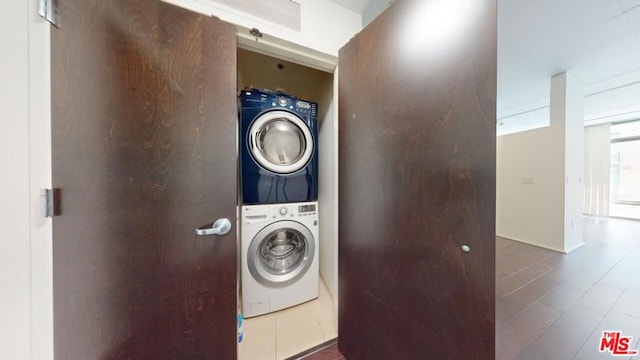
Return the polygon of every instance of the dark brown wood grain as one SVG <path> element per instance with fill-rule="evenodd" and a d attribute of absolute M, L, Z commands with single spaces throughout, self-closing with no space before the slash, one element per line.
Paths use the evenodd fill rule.
<path fill-rule="evenodd" d="M 495 208 L 496 4 L 494 0 L 475 1 L 476 12 L 463 21 L 460 35 L 448 28 L 431 37 L 427 13 L 420 13 L 431 0 L 399 0 L 340 50 L 339 108 L 339 350 L 348 359 L 494 359 Z M 442 41 L 439 46 L 427 46 L 434 39 Z M 467 244 L 472 250 L 466 254 L 460 249 Z"/>
<path fill-rule="evenodd" d="M 346 360 L 339 351 L 337 346 L 337 342 L 334 343 L 318 351 L 306 356 L 296 356 L 291 358 L 303 360 Z"/>
<path fill-rule="evenodd" d="M 236 110 L 235 89 L 236 63 L 236 35 L 233 26 L 153 0 L 60 0 L 61 29 L 52 29 L 52 113 L 53 186 L 61 189 L 62 215 L 53 220 L 54 326 L 56 360 L 91 359 L 236 359 L 236 229 L 222 237 L 197 237 L 193 229 L 223 216 L 235 220 L 236 196 Z"/>

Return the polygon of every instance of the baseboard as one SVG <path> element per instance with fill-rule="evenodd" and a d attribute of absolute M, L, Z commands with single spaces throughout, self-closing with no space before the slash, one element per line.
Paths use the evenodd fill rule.
<path fill-rule="evenodd" d="M 283 360 L 299 360 L 318 352 L 333 345 L 337 343 L 337 338 L 333 338 L 335 339 L 331 339 L 313 347 L 302 352 L 292 356 L 285 359 Z"/>
<path fill-rule="evenodd" d="M 567 254 L 579 248 L 580 248 L 586 244 L 584 241 L 583 241 L 569 249 L 565 252 Z"/>
<path fill-rule="evenodd" d="M 514 237 L 495 233 L 497 237 L 500 237 L 509 240 L 515 241 L 518 242 L 525 244 L 534 246 L 561 253 L 566 254 L 566 252 L 562 249 L 551 247 L 547 245 L 541 244 L 534 242 L 528 241 Z"/>

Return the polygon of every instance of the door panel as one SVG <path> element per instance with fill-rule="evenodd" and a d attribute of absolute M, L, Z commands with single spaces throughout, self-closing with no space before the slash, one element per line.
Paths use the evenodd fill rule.
<path fill-rule="evenodd" d="M 496 5 L 494 0 L 478 0 L 473 11 L 461 9 L 475 6 L 467 2 L 428 0 L 399 0 L 340 50 L 339 107 L 339 349 L 347 359 L 494 359 L 495 185 Z M 437 19 L 436 12 L 452 4 L 464 4 L 457 15 L 466 17 L 452 29 L 432 29 L 430 25 L 455 23 L 454 19 Z M 463 252 L 462 245 L 466 245 L 472 250 Z"/>
<path fill-rule="evenodd" d="M 61 189 L 62 215 L 53 220 L 54 312 L 55 358 L 63 359 L 236 359 L 236 229 L 223 236 L 196 236 L 194 229 L 218 218 L 236 219 L 236 28 L 212 18 L 200 16 L 155 0 L 67 0 L 59 2 L 60 29 L 52 29 L 52 116 L 53 186 Z"/>

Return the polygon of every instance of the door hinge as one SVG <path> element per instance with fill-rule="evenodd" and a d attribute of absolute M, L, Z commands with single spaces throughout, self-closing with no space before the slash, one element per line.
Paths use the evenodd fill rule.
<path fill-rule="evenodd" d="M 43 18 L 58 28 L 57 4 L 58 0 L 39 0 L 39 7 L 38 14 Z"/>
<path fill-rule="evenodd" d="M 60 215 L 60 189 L 41 189 L 41 214 L 43 218 L 56 216 Z"/>

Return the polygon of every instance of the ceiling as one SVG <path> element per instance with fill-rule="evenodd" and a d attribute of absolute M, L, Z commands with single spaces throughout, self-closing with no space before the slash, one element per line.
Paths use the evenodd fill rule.
<path fill-rule="evenodd" d="M 500 0 L 498 7 L 498 119 L 540 107 L 549 105 L 550 77 L 562 72 L 569 72 L 585 85 L 585 91 L 588 95 L 640 81 L 640 0 Z"/>
<path fill-rule="evenodd" d="M 333 2 L 341 6 L 358 13 L 362 14 L 367 6 L 370 2 L 372 0 L 330 0 Z"/>
<path fill-rule="evenodd" d="M 498 0 L 498 81 L 497 110 L 498 120 L 549 106 L 550 77 L 559 73 L 569 72 L 584 84 L 587 96 L 622 87 L 627 84 L 640 83 L 640 0 Z M 372 0 L 331 0 L 336 3 L 354 11 L 361 13 Z M 609 107 L 614 107 L 619 96 L 609 96 L 606 100 Z M 585 111 L 594 111 L 585 104 Z M 595 115 L 585 113 L 585 119 Z M 628 97 L 624 106 L 630 106 Z M 636 101 L 640 107 L 640 98 Z"/>

